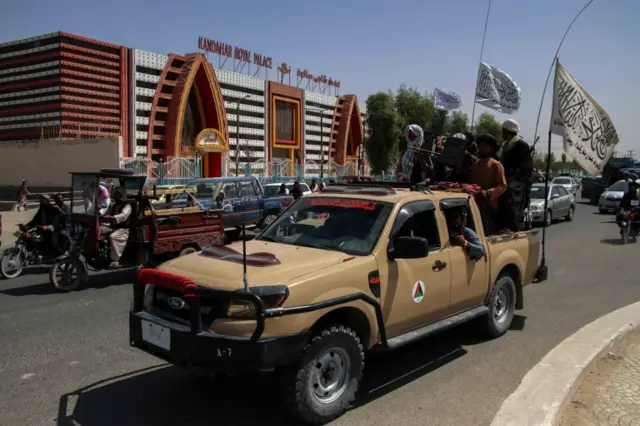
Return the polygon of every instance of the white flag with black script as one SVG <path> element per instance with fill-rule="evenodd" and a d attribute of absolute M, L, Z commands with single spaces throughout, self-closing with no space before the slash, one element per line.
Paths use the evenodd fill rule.
<path fill-rule="evenodd" d="M 482 62 L 479 67 L 476 94 L 476 102 L 484 106 L 507 114 L 511 114 L 515 112 L 520 108 L 521 98 L 521 89 L 509 75 L 500 69 Z"/>
<path fill-rule="evenodd" d="M 563 143 L 564 151 L 572 158 L 586 171 L 592 175 L 599 175 L 612 154 L 615 147 L 619 140 L 618 135 L 608 114 L 592 95 L 564 69 L 557 60 L 554 84 L 554 93 L 550 129 L 552 133 L 563 137 Z"/>
<path fill-rule="evenodd" d="M 434 107 L 439 110 L 452 111 L 459 110 L 461 106 L 461 99 L 460 95 L 454 92 L 449 92 L 435 88 L 434 91 Z"/>

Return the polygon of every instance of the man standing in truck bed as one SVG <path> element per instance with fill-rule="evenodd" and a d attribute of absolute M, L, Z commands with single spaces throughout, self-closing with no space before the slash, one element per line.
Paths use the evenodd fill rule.
<path fill-rule="evenodd" d="M 503 124 L 502 128 L 504 143 L 502 148 L 501 159 L 504 168 L 507 181 L 507 190 L 500 200 L 500 229 L 507 229 L 514 232 L 522 230 L 524 221 L 524 211 L 528 207 L 532 173 L 532 162 L 531 147 L 519 136 L 520 126 L 514 119 L 508 119 Z"/>

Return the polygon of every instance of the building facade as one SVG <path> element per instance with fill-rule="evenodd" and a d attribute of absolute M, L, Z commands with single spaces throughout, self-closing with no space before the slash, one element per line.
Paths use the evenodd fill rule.
<path fill-rule="evenodd" d="M 164 55 L 92 40 L 66 33 L 58 32 L 0 45 L 0 141 L 26 141 L 57 138 L 122 135 L 124 157 L 150 164 L 171 162 L 178 158 L 198 160 L 200 176 L 211 177 L 242 173 L 249 167 L 253 174 L 306 175 L 331 174 L 331 168 L 341 168 L 343 174 L 355 174 L 363 133 L 363 115 L 355 95 L 331 96 L 213 66 L 202 53 Z"/>

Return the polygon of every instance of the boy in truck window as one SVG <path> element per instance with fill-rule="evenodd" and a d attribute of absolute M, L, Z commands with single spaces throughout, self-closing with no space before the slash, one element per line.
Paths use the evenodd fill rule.
<path fill-rule="evenodd" d="M 485 249 L 478 235 L 470 228 L 466 226 L 467 218 L 466 211 L 464 211 L 459 208 L 451 208 L 446 211 L 446 218 L 449 231 L 450 240 L 452 245 L 462 247 L 469 256 L 473 259 L 484 257 L 486 253 Z"/>

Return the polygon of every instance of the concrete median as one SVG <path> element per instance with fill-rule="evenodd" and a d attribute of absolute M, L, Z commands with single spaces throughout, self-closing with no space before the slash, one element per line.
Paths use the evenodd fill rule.
<path fill-rule="evenodd" d="M 552 350 L 535 366 L 526 374 L 519 386 L 504 402 L 490 426 L 558 426 L 566 406 L 581 383 L 584 376 L 617 342 L 640 325 L 640 301 L 617 310 L 594 321 L 563 341 Z"/>

